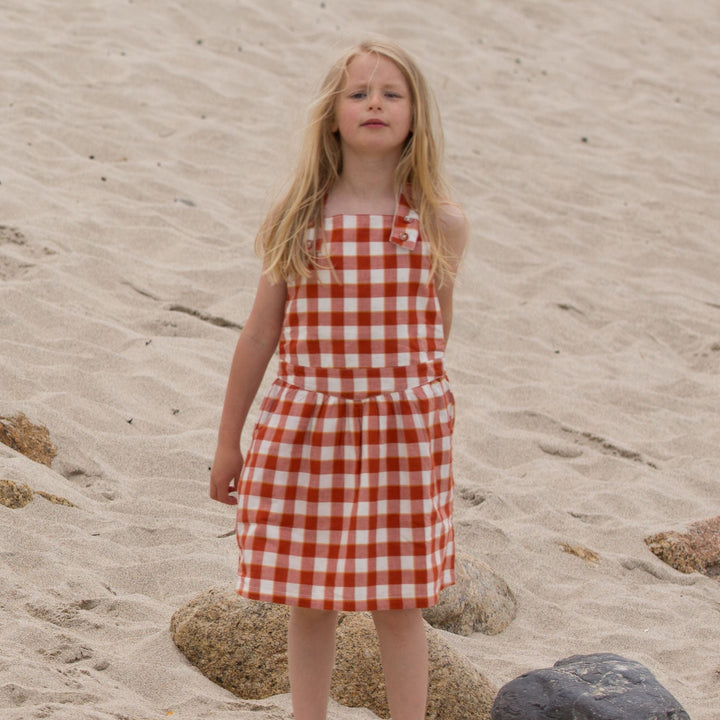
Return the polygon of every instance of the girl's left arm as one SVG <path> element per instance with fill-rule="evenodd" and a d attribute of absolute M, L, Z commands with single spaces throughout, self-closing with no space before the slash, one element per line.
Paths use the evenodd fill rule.
<path fill-rule="evenodd" d="M 445 342 L 447 343 L 452 323 L 453 311 L 453 295 L 455 276 L 457 272 L 468 241 L 468 223 L 462 210 L 457 204 L 447 202 L 443 205 L 439 220 L 445 238 L 451 274 L 444 277 L 436 290 L 442 314 Z"/>

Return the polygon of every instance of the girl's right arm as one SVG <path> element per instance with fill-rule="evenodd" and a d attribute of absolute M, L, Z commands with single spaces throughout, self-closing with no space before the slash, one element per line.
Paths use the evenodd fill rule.
<path fill-rule="evenodd" d="M 240 446 L 240 438 L 245 421 L 266 369 L 279 340 L 284 316 L 286 293 L 285 282 L 272 284 L 264 273 L 260 279 L 252 310 L 238 339 L 230 371 L 218 435 L 217 447 L 210 477 L 210 498 L 231 505 L 237 504 L 237 499 L 229 494 L 236 489 L 243 462 Z"/>

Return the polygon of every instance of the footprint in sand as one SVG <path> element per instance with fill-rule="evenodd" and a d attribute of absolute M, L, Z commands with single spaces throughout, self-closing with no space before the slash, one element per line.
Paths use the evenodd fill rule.
<path fill-rule="evenodd" d="M 23 275 L 36 265 L 33 261 L 39 257 L 56 254 L 53 250 L 46 247 L 38 248 L 29 243 L 25 235 L 17 228 L 5 225 L 0 225 L 0 280 L 10 280 Z"/>

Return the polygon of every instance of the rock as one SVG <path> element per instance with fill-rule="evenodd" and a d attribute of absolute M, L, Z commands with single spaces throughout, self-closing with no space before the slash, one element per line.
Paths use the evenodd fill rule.
<path fill-rule="evenodd" d="M 720 577 L 720 516 L 713 518 L 696 522 L 690 525 L 687 532 L 679 533 L 671 531 L 659 533 L 644 540 L 654 554 L 662 560 L 681 572 L 686 573 L 698 572 L 713 577 Z"/>
<path fill-rule="evenodd" d="M 522 675 L 501 688 L 492 708 L 492 720 L 597 720 L 690 720 L 688 715 L 673 696 L 659 683 L 648 669 L 639 663 L 607 652 L 583 656 L 577 655 L 557 662 L 552 668 L 533 671 Z"/>
<path fill-rule="evenodd" d="M 289 607 L 244 600 L 231 591 L 211 590 L 198 596 L 174 614 L 171 621 L 171 637 L 182 653 L 210 679 L 243 699 L 259 699 L 290 692 L 287 670 L 286 641 Z M 336 663 L 331 682 L 331 698 L 348 707 L 367 707 L 380 717 L 389 717 L 377 640 L 371 616 L 366 613 L 342 613 L 338 622 Z M 464 658 L 451 648 L 437 631 L 427 626 L 430 667 L 430 685 L 427 720 L 488 720 L 495 692 L 484 677 Z"/>
<path fill-rule="evenodd" d="M 0 417 L 0 442 L 19 452 L 34 461 L 50 466 L 57 453 L 57 447 L 50 442 L 49 432 L 46 427 L 32 424 L 22 412 L 12 417 Z"/>
<path fill-rule="evenodd" d="M 5 479 L 0 479 L 0 504 L 4 505 L 12 509 L 16 509 L 24 507 L 32 501 L 35 495 L 39 495 L 54 504 L 76 507 L 72 502 L 64 498 L 41 491 L 34 492 L 28 485 Z"/>
<path fill-rule="evenodd" d="M 34 493 L 25 483 L 18 483 L 5 479 L 0 479 L 0 504 L 12 509 L 16 509 L 24 507 L 32 501 Z"/>
<path fill-rule="evenodd" d="M 241 698 L 258 699 L 290 692 L 287 670 L 287 653 L 286 631 L 290 608 L 277 605 L 245 601 L 229 591 L 211 590 L 200 595 L 174 613 L 171 622 L 171 637 L 182 653 L 210 679 Z"/>
<path fill-rule="evenodd" d="M 563 551 L 576 556 L 580 558 L 590 565 L 597 565 L 600 560 L 598 553 L 592 550 L 582 546 L 563 543 L 560 546 Z"/>
<path fill-rule="evenodd" d="M 503 631 L 515 617 L 517 610 L 517 603 L 513 593 L 503 579 L 484 563 L 465 554 L 459 552 L 456 557 L 456 584 L 441 591 L 439 602 L 436 606 L 423 610 L 423 616 L 430 625 L 453 633 L 467 636 L 477 631 L 489 635 L 494 635 Z"/>
<path fill-rule="evenodd" d="M 42 497 L 48 501 L 53 504 L 61 505 L 71 507 L 77 507 L 75 504 L 63 497 L 52 494 L 42 491 L 35 491 L 35 495 Z"/>
<path fill-rule="evenodd" d="M 337 650 L 336 663 L 332 678 L 331 695 L 340 704 L 350 707 L 366 707 L 382 719 L 390 716 L 377 638 L 371 615 L 364 613 L 342 614 L 337 633 Z M 426 626 L 429 657 L 429 688 L 426 720 L 490 720 L 490 709 L 495 696 L 495 690 L 470 662 L 458 653 L 431 626 Z"/>

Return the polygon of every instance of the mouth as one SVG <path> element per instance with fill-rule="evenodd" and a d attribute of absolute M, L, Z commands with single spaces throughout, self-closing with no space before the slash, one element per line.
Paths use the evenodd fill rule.
<path fill-rule="evenodd" d="M 372 119 L 362 123 L 362 127 L 384 127 L 388 124 L 378 119 Z"/>

